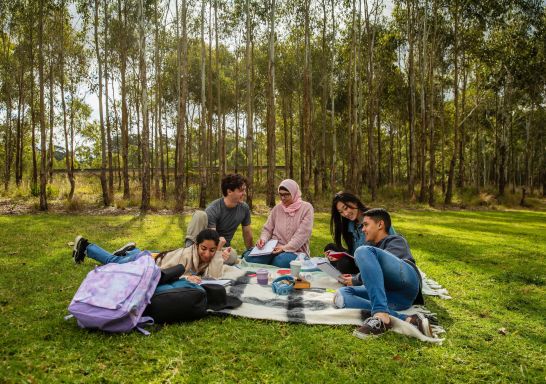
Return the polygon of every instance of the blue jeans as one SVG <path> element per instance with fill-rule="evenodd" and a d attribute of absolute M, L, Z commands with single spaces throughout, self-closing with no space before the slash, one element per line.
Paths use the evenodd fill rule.
<path fill-rule="evenodd" d="M 290 261 L 294 260 L 298 257 L 295 253 L 289 252 L 282 252 L 278 254 L 273 254 L 257 256 L 250 256 L 246 255 L 244 258 L 247 262 L 264 264 L 273 265 L 280 268 L 290 268 Z"/>
<path fill-rule="evenodd" d="M 363 246 L 358 248 L 355 253 L 355 260 L 360 272 L 364 285 L 360 286 L 351 286 L 340 288 L 336 295 L 335 302 L 338 307 L 365 309 L 371 310 L 372 315 L 379 312 L 388 313 L 404 321 L 407 316 L 396 312 L 411 307 L 419 291 L 419 277 L 413 267 L 389 252 L 372 246 Z"/>
<path fill-rule="evenodd" d="M 89 244 L 86 249 L 87 256 L 103 264 L 114 263 L 120 264 L 134 261 L 138 258 L 141 251 L 137 248 L 126 253 L 126 256 L 116 256 L 103 249 L 95 244 Z"/>

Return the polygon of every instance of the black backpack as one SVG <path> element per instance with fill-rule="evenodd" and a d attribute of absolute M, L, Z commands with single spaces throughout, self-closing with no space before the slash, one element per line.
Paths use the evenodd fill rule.
<path fill-rule="evenodd" d="M 159 285 L 151 299 L 151 303 L 146 308 L 144 314 L 153 318 L 155 323 L 159 324 L 180 322 L 196 320 L 205 316 L 207 312 L 207 295 L 205 289 L 184 279 L 172 283 Z"/>
<path fill-rule="evenodd" d="M 204 288 L 198 285 L 183 279 L 179 280 L 180 276 L 184 273 L 184 268 L 181 264 L 161 271 L 161 278 L 149 305 L 145 308 L 144 315 L 152 317 L 157 324 L 173 323 L 196 320 L 205 316 L 207 312 L 207 294 Z"/>

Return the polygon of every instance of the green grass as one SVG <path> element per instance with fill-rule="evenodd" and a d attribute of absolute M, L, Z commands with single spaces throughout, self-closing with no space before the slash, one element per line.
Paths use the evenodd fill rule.
<path fill-rule="evenodd" d="M 447 332 L 443 346 L 431 345 L 393 333 L 366 342 L 351 336 L 351 326 L 312 326 L 227 317 L 212 317 L 191 323 L 156 328 L 149 338 L 139 334 L 113 335 L 79 329 L 74 321 L 63 321 L 67 306 L 83 278 L 94 265 L 89 259 L 82 265 L 73 265 L 67 244 L 78 232 L 108 249 L 114 249 L 130 239 L 149 249 L 171 249 L 179 246 L 189 218 L 171 215 L 129 216 L 40 215 L 28 216 L 0 216 L 0 316 L 0 382 L 336 382 L 463 382 L 546 382 L 546 350 L 546 213 L 525 211 L 501 212 L 486 211 L 476 212 L 401 211 L 393 214 L 396 229 L 407 237 L 419 267 L 450 290 L 453 300 L 427 299 L 427 306 L 436 313 Z M 327 213 L 317 213 L 312 241 L 314 255 L 330 240 Z M 265 216 L 253 216 L 254 235 L 265 222 Z M 234 243 L 241 248 L 242 240 L 239 232 Z M 499 328 L 506 328 L 506 336 L 499 333 Z"/>

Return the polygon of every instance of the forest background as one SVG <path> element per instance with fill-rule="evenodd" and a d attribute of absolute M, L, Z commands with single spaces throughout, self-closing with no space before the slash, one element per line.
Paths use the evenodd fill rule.
<path fill-rule="evenodd" d="M 351 190 L 367 201 L 389 198 L 429 205 L 502 204 L 541 207 L 546 193 L 546 8 L 544 1 L 397 0 L 296 0 L 292 1 L 198 0 L 11 0 L 0 4 L 0 164 L 3 173 L 3 201 L 26 201 L 46 211 L 54 200 L 75 211 L 83 206 L 139 206 L 143 211 L 160 207 L 178 210 L 204 205 L 219 194 L 219 181 L 225 173 L 241 172 L 249 179 L 247 202 L 252 208 L 260 195 L 268 206 L 275 204 L 275 188 L 281 178 L 289 177 L 299 181 L 305 199 L 315 202 L 326 201 L 339 189 Z"/>

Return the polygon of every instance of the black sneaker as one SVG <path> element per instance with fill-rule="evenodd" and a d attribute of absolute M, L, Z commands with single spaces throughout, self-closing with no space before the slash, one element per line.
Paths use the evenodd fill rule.
<path fill-rule="evenodd" d="M 419 313 L 408 316 L 409 320 L 410 318 L 410 323 L 418 328 L 420 332 L 426 336 L 430 337 L 434 337 L 429 321 L 423 314 Z"/>
<path fill-rule="evenodd" d="M 125 256 L 127 252 L 128 252 L 135 249 L 136 247 L 136 243 L 134 242 L 129 242 L 117 250 L 113 252 L 113 255 L 118 256 Z"/>
<path fill-rule="evenodd" d="M 359 338 L 364 339 L 373 336 L 379 336 L 387 331 L 392 328 L 392 324 L 389 322 L 388 324 L 383 322 L 380 318 L 376 317 L 370 317 L 364 321 L 364 324 L 353 332 L 353 335 Z"/>
<path fill-rule="evenodd" d="M 83 262 L 85 258 L 86 254 L 85 256 L 86 249 L 89 244 L 89 243 L 86 239 L 79 235 L 75 238 L 74 242 L 74 246 L 72 256 L 74 260 L 74 262 L 78 264 Z"/>

